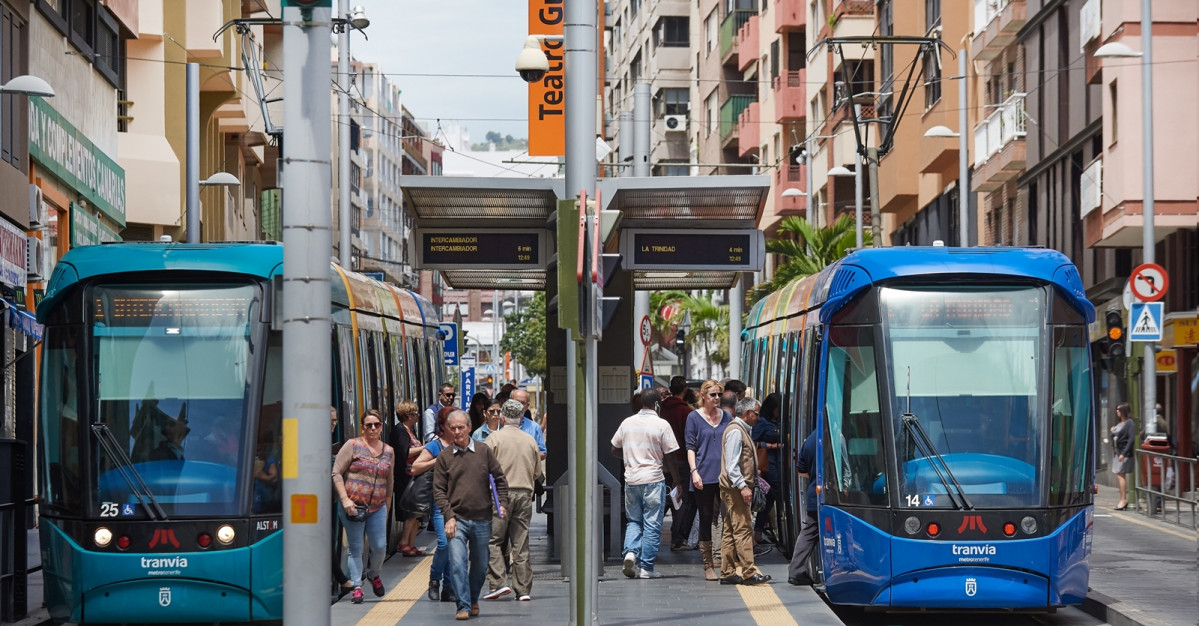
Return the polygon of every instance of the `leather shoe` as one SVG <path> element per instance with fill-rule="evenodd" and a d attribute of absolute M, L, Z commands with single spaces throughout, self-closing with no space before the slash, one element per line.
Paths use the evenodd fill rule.
<path fill-rule="evenodd" d="M 811 586 L 813 583 L 812 579 L 806 575 L 802 575 L 788 578 L 788 584 L 796 586 Z"/>
<path fill-rule="evenodd" d="M 733 585 L 742 584 L 743 580 L 740 576 L 734 574 L 729 576 L 720 578 L 719 582 L 723 585 Z"/>
<path fill-rule="evenodd" d="M 759 573 L 741 580 L 741 584 L 748 585 L 755 585 L 767 583 L 772 579 L 770 575 L 766 575 Z"/>

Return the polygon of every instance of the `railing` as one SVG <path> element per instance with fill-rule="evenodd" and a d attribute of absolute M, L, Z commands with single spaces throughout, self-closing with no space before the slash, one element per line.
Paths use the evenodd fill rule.
<path fill-rule="evenodd" d="M 720 136 L 722 142 L 728 138 L 730 134 L 737 130 L 739 117 L 741 113 L 752 103 L 757 101 L 757 94 L 753 95 L 730 95 L 721 108 L 720 115 Z"/>
<path fill-rule="evenodd" d="M 723 61 L 737 41 L 737 33 L 744 24 L 747 23 L 750 17 L 757 14 L 757 11 L 745 10 L 734 10 L 728 14 L 722 23 L 720 37 L 720 57 Z"/>
<path fill-rule="evenodd" d="M 974 133 L 976 157 L 974 165 L 979 166 L 1000 150 L 1011 140 L 1026 137 L 1026 116 L 1024 105 L 1025 93 L 1015 93 L 996 108 L 985 120 L 975 127 Z"/>
<path fill-rule="evenodd" d="M 1189 527 L 1193 530 L 1199 529 L 1196 520 L 1196 511 L 1199 504 L 1199 495 L 1196 490 L 1196 459 L 1139 449 L 1134 451 L 1136 456 L 1134 484 L 1146 497 L 1144 513 L 1152 517 L 1160 510 L 1163 520 Z M 1136 505 L 1139 511 L 1142 505 L 1138 498 Z"/>

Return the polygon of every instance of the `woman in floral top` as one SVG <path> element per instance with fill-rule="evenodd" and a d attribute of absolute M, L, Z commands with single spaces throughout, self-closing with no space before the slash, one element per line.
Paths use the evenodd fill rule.
<path fill-rule="evenodd" d="M 362 416 L 362 436 L 346 442 L 337 455 L 332 472 L 334 486 L 342 505 L 339 515 L 347 533 L 349 578 L 354 587 L 352 598 L 354 604 L 362 603 L 363 553 L 364 535 L 369 537 L 371 551 L 369 563 L 373 569 L 366 573 L 376 596 L 382 597 L 386 592 L 378 571 L 384 560 L 386 546 L 387 504 L 393 497 L 395 457 L 394 449 L 381 440 L 383 422 L 379 411 L 369 410 Z M 359 506 L 365 507 L 365 518 L 354 521 Z"/>

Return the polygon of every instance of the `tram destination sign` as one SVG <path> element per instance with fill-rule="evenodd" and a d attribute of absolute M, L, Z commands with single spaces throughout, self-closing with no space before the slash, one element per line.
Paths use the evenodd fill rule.
<path fill-rule="evenodd" d="M 529 270 L 544 269 L 546 264 L 546 236 L 544 230 L 486 229 L 450 228 L 446 229 L 417 229 L 417 266 L 421 269 L 464 269 Z"/>
<path fill-rule="evenodd" d="M 685 230 L 631 229 L 621 232 L 622 265 L 629 270 L 731 271 L 756 271 L 762 269 L 764 254 L 764 238 L 762 232 L 756 229 L 712 230 L 689 229 Z"/>

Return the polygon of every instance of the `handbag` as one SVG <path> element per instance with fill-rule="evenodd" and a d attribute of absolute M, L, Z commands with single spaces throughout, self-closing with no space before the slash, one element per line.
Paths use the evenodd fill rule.
<path fill-rule="evenodd" d="M 347 514 L 347 519 L 352 522 L 362 522 L 366 520 L 369 509 L 368 505 L 357 504 L 355 508 L 355 512 L 353 515 Z"/>
<path fill-rule="evenodd" d="M 430 468 L 421 474 L 413 477 L 408 483 L 400 499 L 399 508 L 414 517 L 423 516 L 430 511 L 432 503 L 432 487 L 434 470 Z"/>
<path fill-rule="evenodd" d="M 752 499 L 750 508 L 752 513 L 756 514 L 765 508 L 767 494 L 770 488 L 768 483 L 759 475 L 752 483 Z"/>

